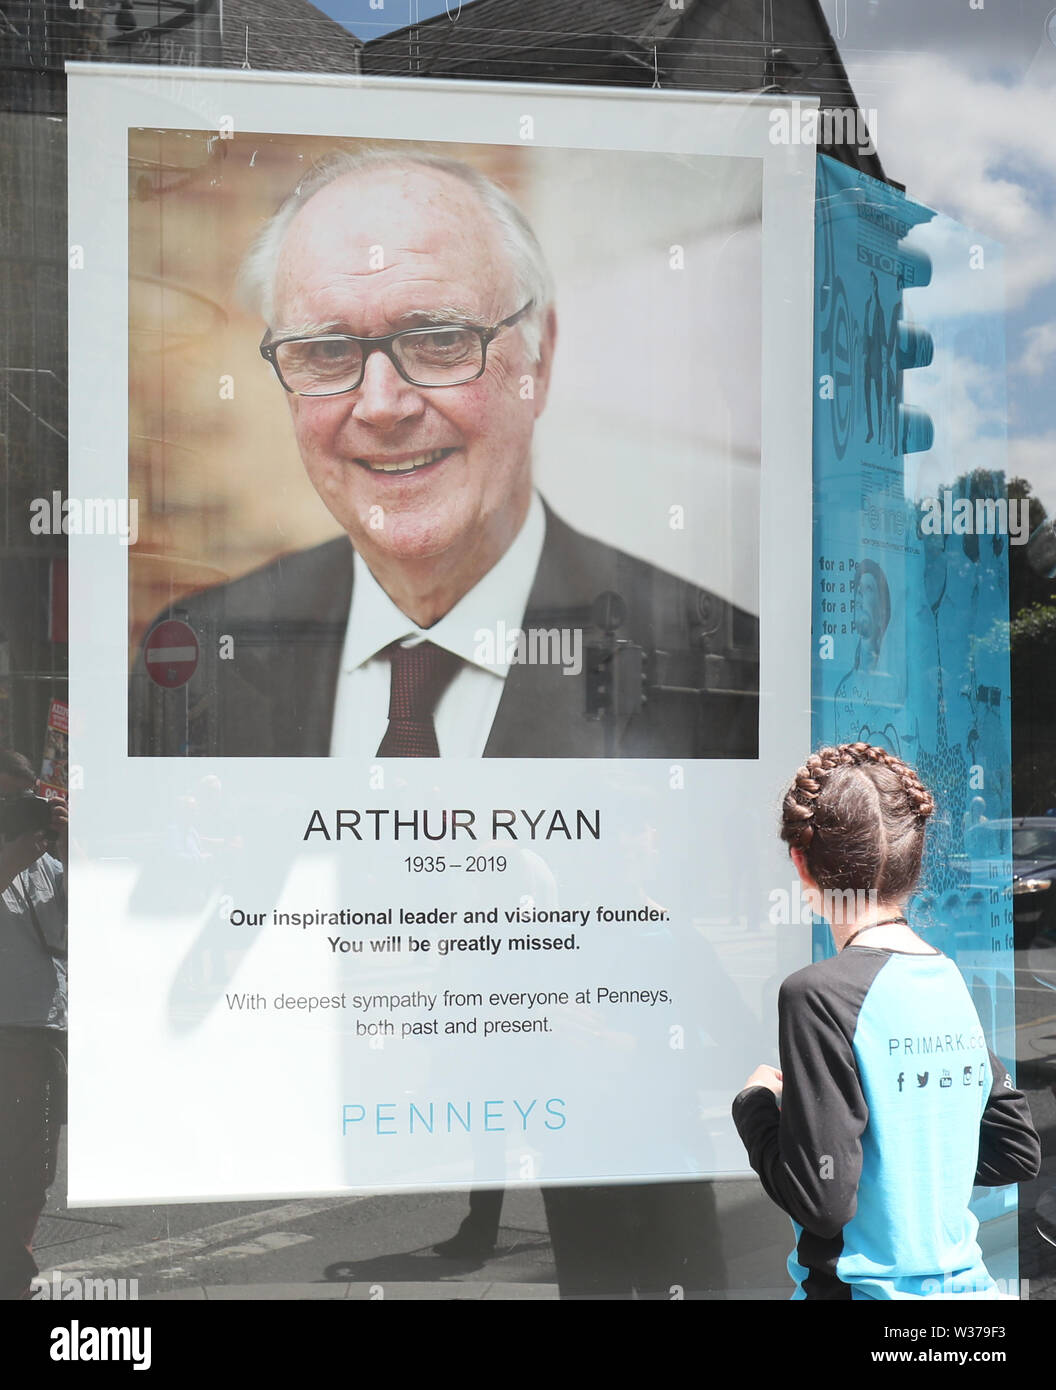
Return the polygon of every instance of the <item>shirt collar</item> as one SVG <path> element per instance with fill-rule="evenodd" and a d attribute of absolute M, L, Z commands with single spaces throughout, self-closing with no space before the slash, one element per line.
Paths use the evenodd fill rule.
<path fill-rule="evenodd" d="M 392 602 L 359 554 L 355 555 L 352 599 L 342 658 L 342 670 L 349 674 L 397 640 L 410 644 L 427 640 L 452 652 L 470 664 L 504 678 L 508 672 L 509 634 L 520 628 L 542 552 L 546 529 L 544 509 L 539 495 L 533 492 L 526 518 L 515 540 L 491 570 L 446 614 L 429 629 L 421 629 Z"/>

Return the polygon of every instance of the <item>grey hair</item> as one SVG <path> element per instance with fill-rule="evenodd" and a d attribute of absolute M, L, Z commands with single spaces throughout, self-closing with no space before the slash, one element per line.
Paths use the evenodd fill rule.
<path fill-rule="evenodd" d="M 518 303 L 510 308 L 512 312 L 531 299 L 534 307 L 519 324 L 531 361 L 539 359 L 544 315 L 553 299 L 553 281 L 541 248 L 529 221 L 507 192 L 470 164 L 452 158 L 424 152 L 404 153 L 375 148 L 357 152 L 337 151 L 325 157 L 304 176 L 258 234 L 243 260 L 238 276 L 238 295 L 243 304 L 257 313 L 268 323 L 273 324 L 275 279 L 282 243 L 296 215 L 315 194 L 340 177 L 389 168 L 428 168 L 454 176 L 475 192 L 497 227 L 510 260 Z"/>

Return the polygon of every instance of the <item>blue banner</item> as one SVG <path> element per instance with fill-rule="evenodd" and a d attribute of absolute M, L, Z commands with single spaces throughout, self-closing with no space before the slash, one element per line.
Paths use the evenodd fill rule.
<path fill-rule="evenodd" d="M 818 167 L 816 233 L 812 727 L 815 746 L 861 740 L 884 746 L 916 767 L 935 798 L 921 885 L 909 908 L 913 926 L 959 964 L 991 1044 L 1014 1067 L 1014 951 L 1011 882 L 1011 772 L 1008 629 L 1008 546 L 1027 540 L 1025 507 L 1006 499 L 1003 300 L 1000 248 L 884 184 L 822 156 Z M 988 1193 L 975 1208 L 982 1220 L 1015 1208 L 1014 1188 Z M 1014 1230 L 991 1272 L 1014 1276 Z M 833 953 L 826 924 L 816 923 L 814 958 Z"/>

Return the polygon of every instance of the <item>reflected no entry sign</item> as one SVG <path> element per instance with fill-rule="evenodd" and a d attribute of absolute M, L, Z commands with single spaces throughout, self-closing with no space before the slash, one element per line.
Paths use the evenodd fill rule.
<path fill-rule="evenodd" d="M 152 680 L 160 686 L 171 689 L 182 687 L 195 672 L 199 657 L 199 644 L 193 629 L 185 622 L 175 619 L 168 619 L 158 624 L 149 634 L 145 647 L 145 658 L 146 666 Z"/>

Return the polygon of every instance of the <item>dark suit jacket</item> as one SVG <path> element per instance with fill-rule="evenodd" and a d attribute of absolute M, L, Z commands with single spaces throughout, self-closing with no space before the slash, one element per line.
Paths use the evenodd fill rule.
<path fill-rule="evenodd" d="M 488 757 L 755 758 L 758 744 L 758 620 L 704 590 L 571 529 L 547 508 L 545 544 L 521 628 L 579 628 L 583 631 L 584 671 L 571 677 L 558 665 L 512 664 L 484 753 Z M 140 756 L 328 756 L 336 688 L 353 584 L 353 548 L 345 536 L 281 558 L 237 580 L 189 596 L 160 617 L 183 617 L 198 634 L 200 662 L 188 686 L 163 690 L 150 679 L 140 651 L 129 692 L 129 752 Z"/>

